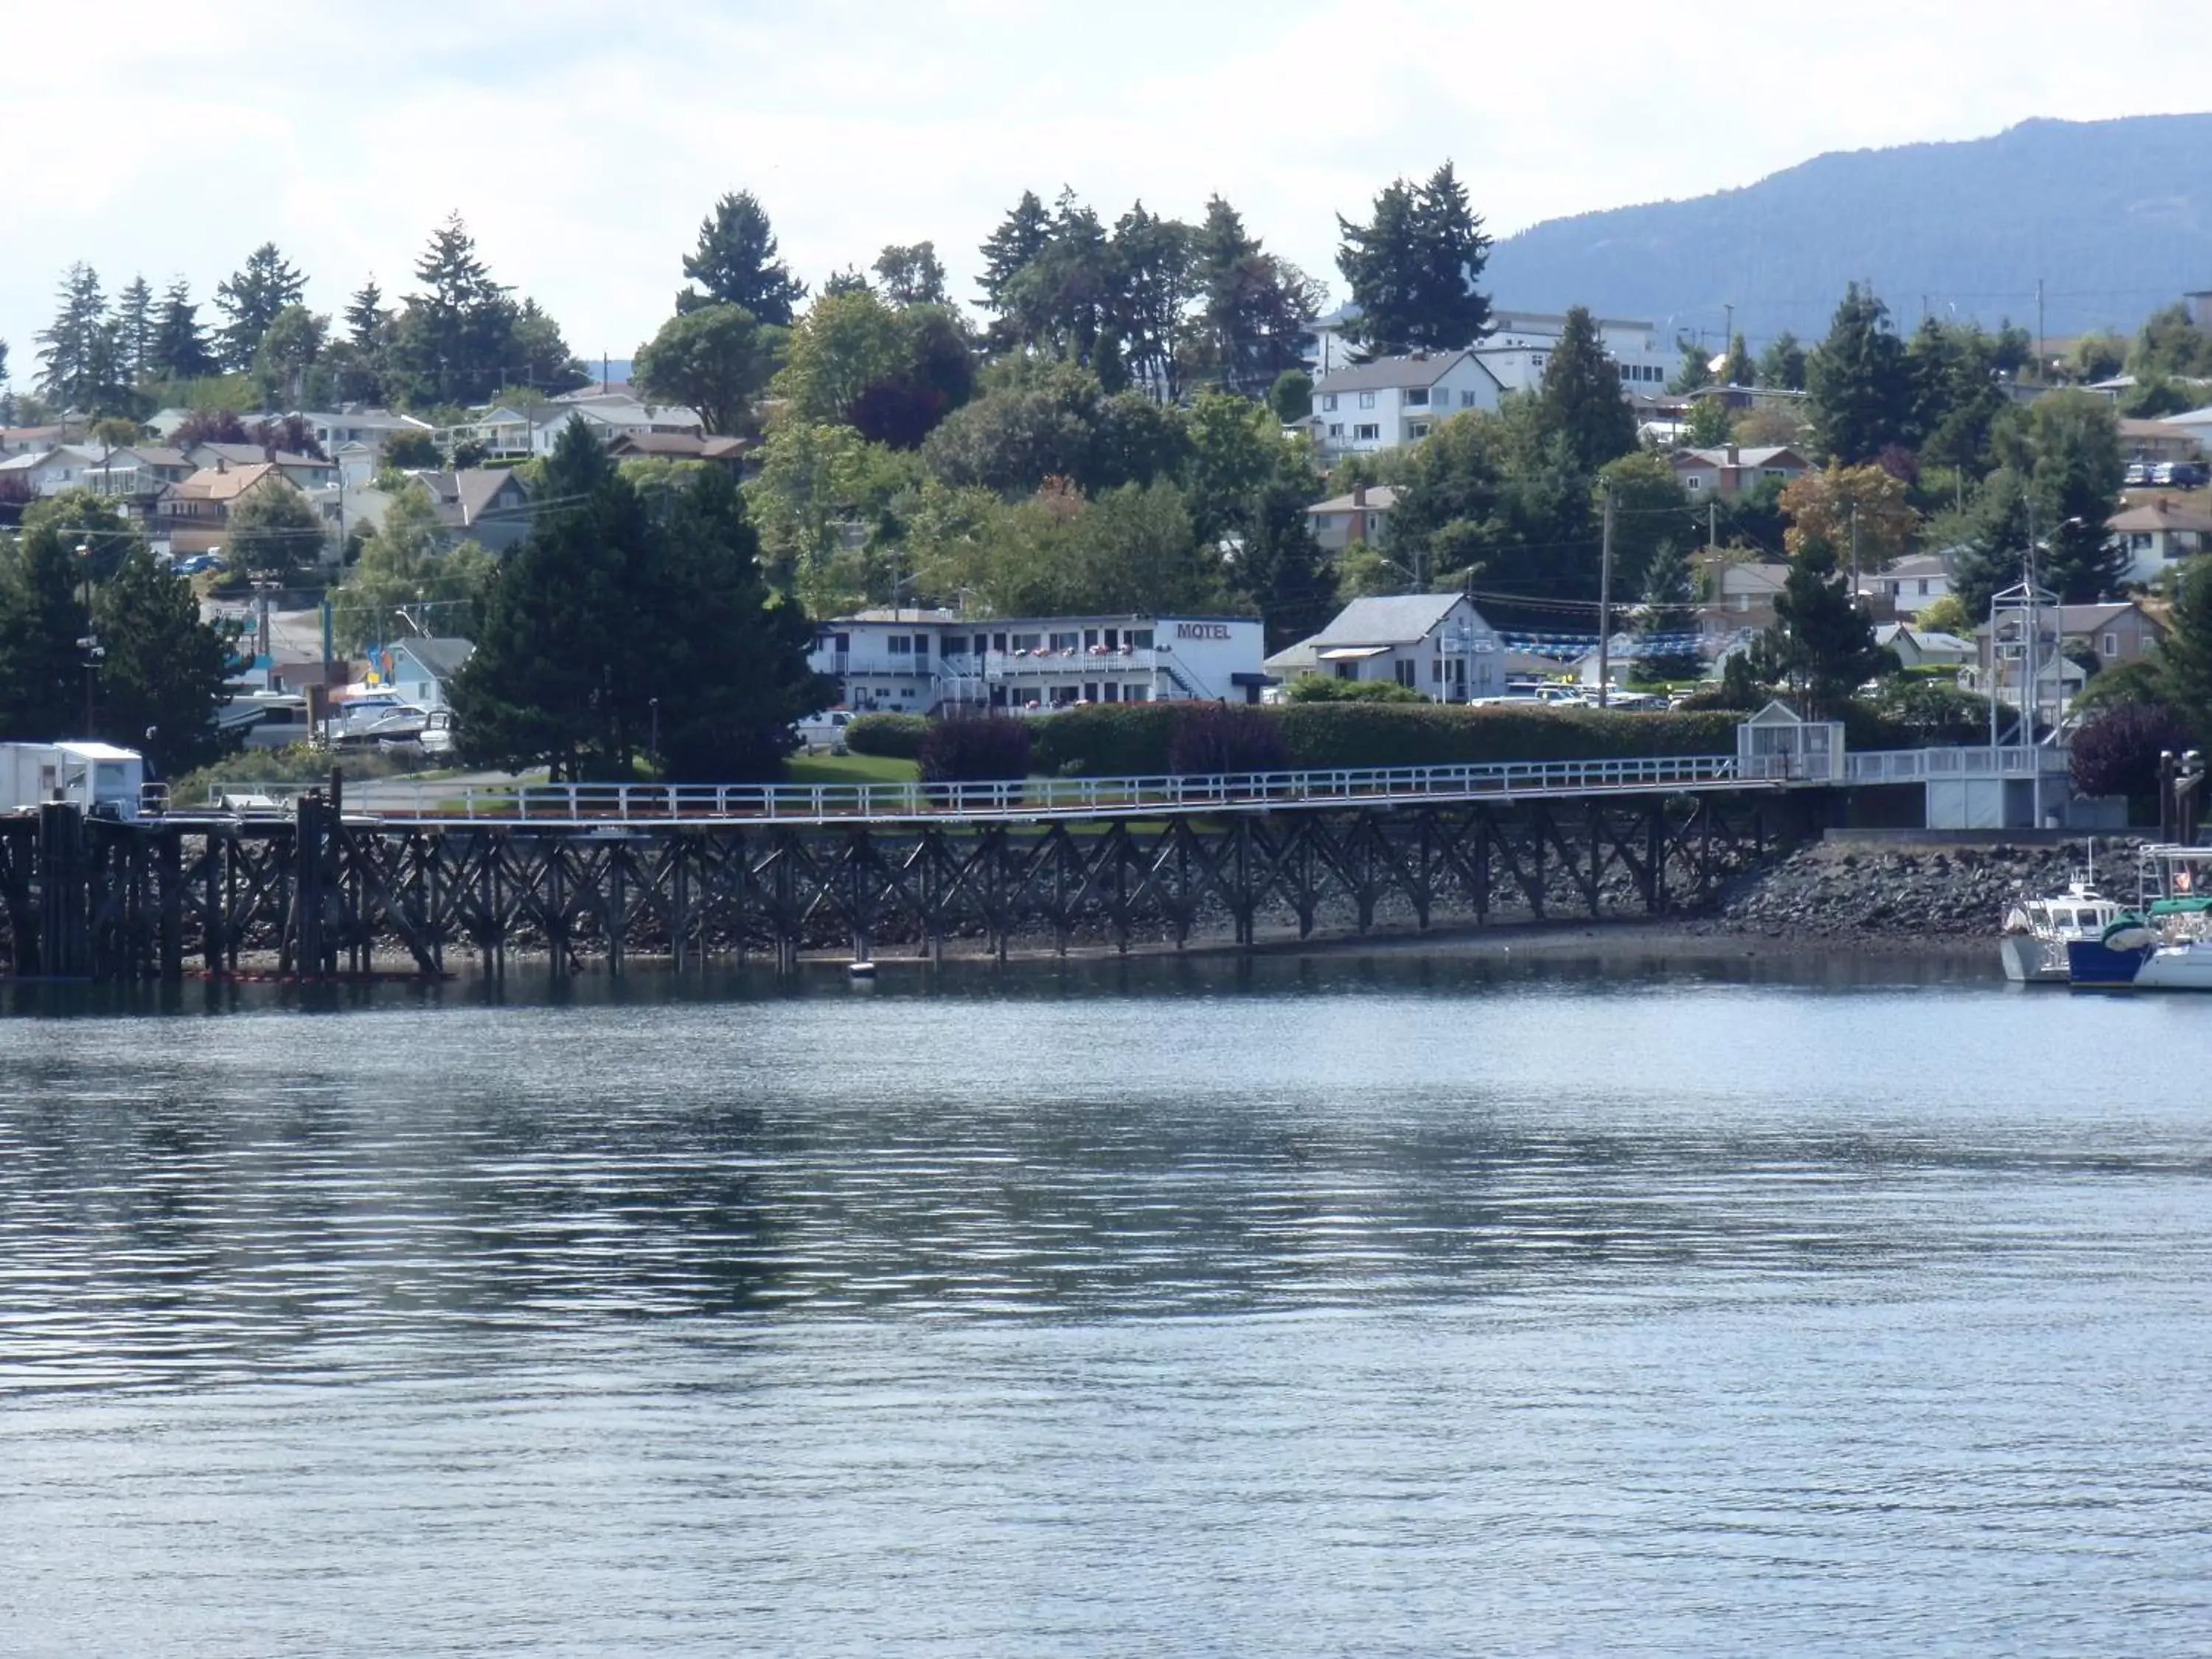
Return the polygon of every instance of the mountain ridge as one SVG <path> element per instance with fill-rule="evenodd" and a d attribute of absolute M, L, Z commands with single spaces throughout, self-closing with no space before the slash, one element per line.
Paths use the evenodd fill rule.
<path fill-rule="evenodd" d="M 1806 340 L 1821 336 L 1849 281 L 1871 282 L 1906 329 L 1927 309 L 1993 325 L 2006 319 L 2036 327 L 2036 280 L 2044 281 L 2042 332 L 2054 338 L 2107 325 L 2130 333 L 2147 315 L 2191 289 L 2212 289 L 2212 112 L 2078 122 L 2035 117 L 1989 137 L 1826 152 L 1741 187 L 1547 220 L 1498 241 L 1484 286 L 1510 304 L 1556 310 L 1579 302 L 1607 314 L 1648 318 L 1665 331 L 1720 344 L 1729 307 L 1754 349 L 1785 328 Z"/>

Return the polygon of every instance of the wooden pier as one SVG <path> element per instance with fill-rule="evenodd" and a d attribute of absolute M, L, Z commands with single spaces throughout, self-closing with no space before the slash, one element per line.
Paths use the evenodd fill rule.
<path fill-rule="evenodd" d="M 1006 953 L 1012 948 L 1260 942 L 1330 928 L 1483 924 L 1504 917 L 1585 919 L 1693 911 L 1733 870 L 1810 827 L 1817 800 L 1808 794 L 1715 778 L 1698 787 L 1471 798 L 1223 801 L 1167 810 L 1136 803 L 1024 817 L 1019 810 L 916 811 L 890 817 L 441 819 L 347 811 L 334 792 L 307 792 L 279 813 L 176 812 L 130 823 L 89 817 L 63 804 L 0 817 L 0 972 L 23 978 L 125 981 L 256 970 L 316 981 L 392 968 L 432 976 L 467 968 L 499 975 L 520 956 L 565 973 L 597 960 L 616 975 L 640 957 L 691 968 L 713 959 L 764 959 L 789 970 L 805 951 Z"/>

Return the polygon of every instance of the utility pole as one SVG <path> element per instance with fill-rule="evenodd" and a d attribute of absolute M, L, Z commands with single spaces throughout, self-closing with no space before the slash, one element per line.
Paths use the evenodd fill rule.
<path fill-rule="evenodd" d="M 2039 385 L 2045 380 L 2046 374 L 2045 358 L 2046 346 L 2045 337 L 2045 281 L 2039 276 L 2036 289 L 2037 319 L 2037 356 L 2036 379 Z"/>
<path fill-rule="evenodd" d="M 1717 496 L 1708 501 L 1708 554 L 1717 552 Z"/>
<path fill-rule="evenodd" d="M 1724 359 L 1733 351 L 1734 341 L 1733 317 L 1735 307 L 1732 301 L 1724 304 L 1724 335 L 1723 347 Z"/>
<path fill-rule="evenodd" d="M 1598 657 L 1599 680 L 1598 702 L 1601 708 L 1609 706 L 1610 618 L 1613 552 L 1614 504 L 1613 490 L 1609 483 L 1604 488 L 1603 501 Z"/>
<path fill-rule="evenodd" d="M 1861 580 L 1859 550 L 1859 515 L 1857 504 L 1854 501 L 1850 509 L 1850 596 L 1856 605 L 1859 595 Z"/>

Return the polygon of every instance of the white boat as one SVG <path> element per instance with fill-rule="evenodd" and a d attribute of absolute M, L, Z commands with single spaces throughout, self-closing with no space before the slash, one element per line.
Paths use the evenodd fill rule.
<path fill-rule="evenodd" d="M 2081 988 L 2212 991 L 2212 847 L 2155 846 L 2145 848 L 2141 858 L 2138 905 L 2116 920 L 2095 945 L 2076 944 L 2069 951 L 2072 984 Z"/>
<path fill-rule="evenodd" d="M 2014 982 L 2064 984 L 2069 981 L 2069 945 L 2100 940 L 2122 912 L 2120 904 L 2100 895 L 2089 877 L 2072 881 L 2064 894 L 2023 900 L 2014 904 L 2006 916 L 1999 951 L 2008 980 Z"/>

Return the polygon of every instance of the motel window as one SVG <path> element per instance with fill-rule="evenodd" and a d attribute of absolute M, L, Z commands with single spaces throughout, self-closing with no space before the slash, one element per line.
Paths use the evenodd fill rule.
<path fill-rule="evenodd" d="M 1149 688 L 1140 684 L 1130 684 L 1124 687 L 1122 701 L 1129 702 L 1145 702 L 1150 700 Z"/>
<path fill-rule="evenodd" d="M 890 655 L 910 655 L 912 652 L 912 641 L 910 637 L 903 635 L 889 636 L 887 647 Z"/>
<path fill-rule="evenodd" d="M 1054 633 L 1049 641 L 1050 648 L 1055 651 L 1073 651 L 1079 648 L 1080 641 L 1080 634 L 1075 629 Z"/>
<path fill-rule="evenodd" d="M 1103 684 L 1103 700 L 1109 704 L 1119 702 L 1120 687 L 1118 683 L 1109 682 Z"/>
<path fill-rule="evenodd" d="M 1379 439 L 1379 425 L 1373 423 L 1367 423 L 1356 426 L 1354 431 L 1355 441 L 1375 441 Z"/>
<path fill-rule="evenodd" d="M 1153 643 L 1153 634 L 1152 629 L 1132 630 L 1129 638 L 1129 644 L 1132 649 L 1143 650 L 1152 649 Z"/>
<path fill-rule="evenodd" d="M 913 636 L 913 653 L 918 657 L 927 656 L 930 653 L 930 636 L 925 634 L 918 634 Z"/>
<path fill-rule="evenodd" d="M 1085 683 L 1082 688 L 1082 696 L 1084 702 L 1095 703 L 1099 701 L 1099 685 L 1096 683 Z"/>
<path fill-rule="evenodd" d="M 1003 654 L 1008 648 L 1008 636 L 1004 631 L 992 635 L 992 649 Z"/>

